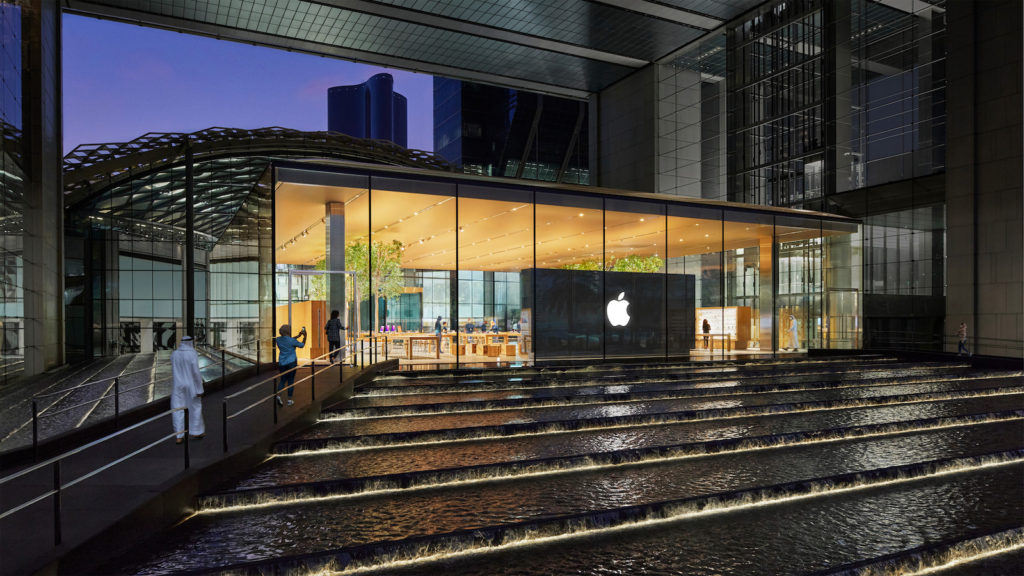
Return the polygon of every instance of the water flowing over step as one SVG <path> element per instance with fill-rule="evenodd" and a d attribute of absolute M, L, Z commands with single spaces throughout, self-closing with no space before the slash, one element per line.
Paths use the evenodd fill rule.
<path fill-rule="evenodd" d="M 324 410 L 324 417 L 365 417 L 422 412 L 449 412 L 453 410 L 497 408 L 505 406 L 523 406 L 553 402 L 586 402 L 595 397 L 611 400 L 646 397 L 654 399 L 688 391 L 692 394 L 709 394 L 724 393 L 719 390 L 762 392 L 824 388 L 852 387 L 865 382 L 873 382 L 878 385 L 943 380 L 985 378 L 984 373 L 937 368 L 931 373 L 918 372 L 912 375 L 892 374 L 885 378 L 853 371 L 849 374 L 838 372 L 807 372 L 785 378 L 721 376 L 693 380 L 673 379 L 650 379 L 634 381 L 628 384 L 596 384 L 588 381 L 576 385 L 517 387 L 510 386 L 497 390 L 464 389 L 445 392 L 434 390 L 417 393 L 360 395 L 353 399 L 349 408 Z M 998 372 L 992 377 L 1006 377 L 1006 373 Z"/>
<path fill-rule="evenodd" d="M 997 573 L 1019 555 L 1024 499 L 1024 375 L 1018 371 L 977 370 L 959 362 L 910 364 L 879 356 L 868 358 L 599 367 L 595 368 L 389 376 L 376 379 L 345 404 L 324 410 L 318 423 L 276 444 L 265 462 L 218 491 L 200 496 L 194 514 L 144 547 L 112 562 L 103 572 L 141 574 L 229 572 L 235 574 L 494 574 L 609 573 L 836 574 L 959 557 Z"/>
<path fill-rule="evenodd" d="M 820 400 L 976 389 L 1012 385 L 1018 382 L 1015 378 L 996 377 L 989 378 L 977 377 L 968 381 L 925 379 L 877 382 L 848 382 L 840 384 L 823 384 L 714 388 L 692 388 L 654 391 L 640 390 L 629 392 L 544 399 L 539 401 L 524 399 L 494 403 L 471 400 L 451 403 L 421 405 L 415 408 L 407 406 L 371 410 L 368 414 L 360 409 L 344 411 L 325 411 L 317 427 L 295 437 L 316 438 L 343 436 L 355 431 L 361 434 L 460 427 L 461 423 L 472 418 L 477 425 L 483 422 L 499 423 L 507 420 L 538 421 L 538 415 L 544 415 L 543 419 L 554 419 L 549 415 L 559 412 L 570 418 L 584 418 L 588 415 L 601 415 L 612 411 L 651 412 L 693 407 L 710 407 L 715 400 L 718 405 L 749 406 L 802 402 L 813 399 Z"/>
<path fill-rule="evenodd" d="M 474 426 L 417 432 L 404 432 L 295 440 L 278 443 L 275 447 L 274 454 L 290 454 L 315 451 L 337 451 L 386 447 L 404 444 L 420 444 L 503 437 L 527 434 L 551 434 L 598 428 L 644 426 L 681 422 L 824 410 L 837 410 L 862 407 L 931 402 L 1004 395 L 1008 402 L 1019 402 L 1024 394 L 1024 386 L 1008 386 L 973 390 L 873 397 L 854 399 L 811 401 L 786 404 L 772 404 L 750 407 L 696 409 L 674 412 L 600 417 L 504 424 L 488 426 Z"/>
<path fill-rule="evenodd" d="M 996 423 L 1012 423 L 1018 426 L 1024 422 L 1024 409 L 1003 412 L 972 415 L 963 417 L 926 419 L 896 423 L 800 432 L 765 436 L 744 437 L 685 444 L 626 449 L 572 456 L 522 460 L 502 463 L 298 484 L 230 491 L 202 496 L 197 503 L 197 513 L 213 513 L 253 506 L 275 506 L 329 499 L 333 497 L 358 496 L 399 490 L 436 488 L 471 482 L 517 479 L 536 475 L 586 471 L 602 468 L 660 463 L 717 454 L 766 450 L 791 446 L 839 442 L 847 440 Z"/>
<path fill-rule="evenodd" d="M 957 458 L 870 470 L 830 477 L 697 497 L 605 510 L 597 512 L 545 518 L 523 522 L 481 527 L 424 537 L 417 537 L 276 559 L 270 563 L 258 562 L 219 567 L 234 574 L 266 574 L 268 566 L 276 573 L 329 573 L 357 569 L 376 569 L 397 568 L 410 562 L 423 563 L 484 552 L 586 537 L 613 531 L 645 529 L 698 517 L 735 512 L 766 506 L 790 506 L 800 501 L 880 488 L 1005 467 L 1013 472 L 1018 483 L 1024 479 L 1024 448 L 975 457 Z M 1018 501 L 1017 512 L 1024 510 Z"/>
<path fill-rule="evenodd" d="M 538 377 L 512 377 L 481 379 L 453 379 L 444 381 L 411 379 L 407 381 L 391 380 L 380 382 L 363 390 L 361 396 L 355 399 L 356 405 L 379 403 L 386 400 L 378 397 L 384 396 L 394 401 L 400 401 L 404 397 L 424 394 L 437 395 L 445 393 L 498 393 L 504 391 L 520 392 L 556 388 L 568 390 L 601 386 L 632 385 L 636 383 L 680 382 L 693 382 L 710 383 L 716 381 L 732 381 L 740 379 L 769 379 L 773 381 L 788 377 L 816 376 L 820 378 L 840 378 L 845 374 L 856 374 L 860 377 L 871 378 L 884 378 L 896 375 L 927 374 L 941 370 L 945 374 L 966 371 L 971 367 L 967 364 L 939 364 L 920 364 L 912 367 L 897 364 L 873 365 L 868 369 L 847 364 L 835 367 L 813 365 L 803 369 L 783 369 L 775 371 L 751 370 L 745 367 L 737 368 L 724 368 L 710 372 L 657 371 L 649 370 L 632 374 L 627 373 L 574 375 L 566 378 Z"/>

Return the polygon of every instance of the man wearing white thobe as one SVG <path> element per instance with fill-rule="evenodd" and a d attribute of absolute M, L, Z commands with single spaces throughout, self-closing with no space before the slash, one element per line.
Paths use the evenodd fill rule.
<path fill-rule="evenodd" d="M 198 356 L 193 346 L 193 339 L 189 336 L 184 336 L 181 341 L 178 348 L 171 354 L 173 385 L 171 395 L 171 409 L 187 408 L 189 413 L 189 435 L 194 438 L 202 438 L 205 433 L 205 428 L 202 416 L 202 396 L 204 392 L 203 384 L 199 368 Z M 177 435 L 177 443 L 182 443 L 184 435 L 184 412 L 180 410 L 172 414 L 174 430 Z"/>

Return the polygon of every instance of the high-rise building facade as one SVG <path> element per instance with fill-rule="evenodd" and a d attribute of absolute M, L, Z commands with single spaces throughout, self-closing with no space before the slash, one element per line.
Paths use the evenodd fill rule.
<path fill-rule="evenodd" d="M 434 81 L 434 151 L 466 173 L 581 184 L 589 184 L 588 119 L 588 104 L 582 101 L 445 78 L 435 76 Z"/>
<path fill-rule="evenodd" d="M 407 101 L 406 97 L 394 91 L 394 80 L 391 74 L 383 73 L 372 76 L 362 84 L 332 87 L 328 89 L 328 131 L 338 132 L 361 138 L 388 140 L 407 148 Z"/>
<path fill-rule="evenodd" d="M 992 201 L 1015 188 L 1018 196 L 1005 204 L 1005 216 L 992 212 L 999 235 L 1011 244 L 981 248 L 986 236 L 963 219 L 986 203 L 968 185 L 971 171 L 960 166 L 974 157 L 979 119 L 988 121 L 989 136 L 1015 142 L 1010 149 L 999 149 L 994 160 L 1001 161 L 1020 147 L 1019 109 L 1003 118 L 977 114 L 978 97 L 1004 102 L 1021 88 L 982 80 L 967 54 L 980 54 L 1020 25 L 1019 5 L 1014 20 L 1006 3 L 918 2 L 903 5 L 867 0 L 767 2 L 668 59 L 658 67 L 658 170 L 654 192 L 825 211 L 862 219 L 864 346 L 947 349 L 960 320 L 993 332 L 987 345 L 1008 354 L 1022 334 L 1007 318 L 983 311 L 999 302 L 1009 304 L 1020 324 L 1020 291 L 1005 284 L 1019 277 L 1020 232 L 1019 163 L 1015 181 L 1007 176 L 972 183 L 993 185 Z M 957 287 L 965 276 L 953 264 L 958 261 L 984 266 L 991 286 L 981 297 L 977 285 Z M 987 68 L 1020 68 L 1020 45 L 982 61 Z M 980 40 L 979 21 L 991 22 L 992 41 Z M 952 93 L 952 70 L 964 81 Z M 959 141 L 950 140 L 954 125 L 962 130 Z M 962 254 L 968 244 L 981 252 Z M 959 101 L 960 117 L 949 118 Z M 953 148 L 961 150 L 955 162 L 950 161 Z"/>

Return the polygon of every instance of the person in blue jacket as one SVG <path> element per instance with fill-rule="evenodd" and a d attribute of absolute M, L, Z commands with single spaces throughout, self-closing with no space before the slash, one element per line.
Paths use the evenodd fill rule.
<path fill-rule="evenodd" d="M 290 324 L 283 324 L 279 330 L 280 337 L 276 338 L 276 344 L 279 350 L 278 363 L 280 375 L 277 390 L 279 392 L 288 386 L 288 399 L 287 404 L 290 406 L 294 404 L 293 398 L 295 373 L 292 369 L 297 368 L 296 348 L 305 348 L 307 334 L 304 326 L 299 334 L 301 341 L 291 336 L 291 328 Z M 275 398 L 279 406 L 284 404 L 279 394 Z"/>

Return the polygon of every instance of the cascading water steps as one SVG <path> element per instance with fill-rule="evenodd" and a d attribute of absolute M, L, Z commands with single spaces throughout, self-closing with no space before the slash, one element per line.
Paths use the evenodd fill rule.
<path fill-rule="evenodd" d="M 1024 502 L 1024 379 L 1020 372 L 973 370 L 958 363 L 902 364 L 879 356 L 865 360 L 764 362 L 726 365 L 727 373 L 682 365 L 536 372 L 524 376 L 480 374 L 378 379 L 344 405 L 325 410 L 318 424 L 276 445 L 269 459 L 225 490 L 198 498 L 195 514 L 159 537 L 159 543 L 111 563 L 109 572 L 138 574 L 227 572 L 245 574 L 379 573 L 536 574 L 569 573 L 730 574 L 821 574 L 927 557 L 929 562 L 957 553 L 996 572 L 1019 556 Z M 478 397 L 485 386 L 511 393 L 498 403 Z M 414 391 L 415 403 L 386 403 Z"/>

